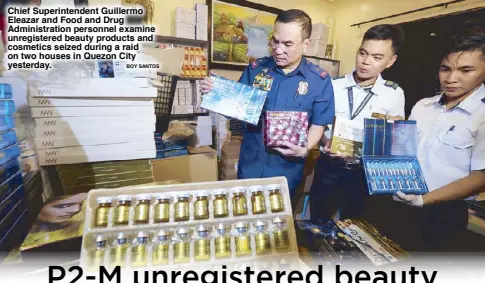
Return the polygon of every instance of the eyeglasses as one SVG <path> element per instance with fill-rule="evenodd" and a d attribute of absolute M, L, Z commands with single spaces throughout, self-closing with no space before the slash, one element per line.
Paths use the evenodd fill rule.
<path fill-rule="evenodd" d="M 279 47 L 281 48 L 283 52 L 287 53 L 293 50 L 294 49 L 304 41 L 300 41 L 299 43 L 291 45 L 286 44 L 288 43 L 283 43 L 279 41 L 273 39 L 268 42 L 268 46 L 274 50 L 275 49 Z"/>

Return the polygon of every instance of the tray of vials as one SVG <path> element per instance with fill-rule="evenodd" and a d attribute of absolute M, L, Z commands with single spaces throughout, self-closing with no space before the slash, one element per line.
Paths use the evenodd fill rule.
<path fill-rule="evenodd" d="M 184 268 L 193 264 L 239 262 L 253 262 L 259 259 L 267 259 L 292 256 L 297 256 L 298 252 L 290 198 L 286 177 L 168 185 L 160 186 L 144 186 L 91 190 L 86 201 L 86 212 L 81 257 L 81 265 L 90 269 L 95 269 L 100 266 L 120 266 L 126 268 L 146 268 L 164 266 Z"/>
<path fill-rule="evenodd" d="M 399 191 L 400 191 L 406 194 L 415 194 L 420 195 L 428 193 L 428 189 L 418 162 L 416 158 L 405 158 L 401 157 L 398 159 L 394 157 L 382 158 L 384 157 L 367 157 L 363 159 L 364 164 L 364 168 L 367 179 L 368 187 L 370 195 L 392 195 Z"/>

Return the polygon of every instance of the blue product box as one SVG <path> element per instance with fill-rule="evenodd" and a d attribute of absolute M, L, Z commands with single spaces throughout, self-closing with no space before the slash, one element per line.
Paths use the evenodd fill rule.
<path fill-rule="evenodd" d="M 10 161 L 14 159 L 17 159 L 20 155 L 20 149 L 17 143 L 6 148 L 0 150 L 0 166 L 5 164 Z"/>
<path fill-rule="evenodd" d="M 13 100 L 7 99 L 0 99 L 0 116 L 9 115 L 13 115 L 15 112 L 15 105 Z"/>
<path fill-rule="evenodd" d="M 266 100 L 267 92 L 257 88 L 243 84 L 217 76 L 212 75 L 213 85 L 214 87 L 212 91 L 204 95 L 201 105 L 202 108 L 215 112 L 228 117 L 247 122 L 254 125 L 258 124 L 265 101 Z"/>
<path fill-rule="evenodd" d="M 15 159 L 8 162 L 0 167 L 0 184 L 7 180 L 12 176 L 16 174 L 20 171 L 20 164 L 18 159 Z"/>
<path fill-rule="evenodd" d="M 0 149 L 2 149 L 9 146 L 14 144 L 17 142 L 17 138 L 15 130 L 11 130 L 0 134 Z"/>
<path fill-rule="evenodd" d="M 0 99 L 11 99 L 13 97 L 13 93 L 12 88 L 10 84 L 2 84 L 4 83 L 0 84 Z"/>
<path fill-rule="evenodd" d="M 11 177 L 0 185 L 0 203 L 4 200 L 18 188 L 23 185 L 23 180 L 21 172 L 18 172 L 18 173 Z"/>
<path fill-rule="evenodd" d="M 399 121 L 391 122 L 381 119 L 364 119 L 364 126 L 363 155 L 362 157 L 363 164 L 367 180 L 367 184 L 370 195 L 395 195 L 398 190 L 406 194 L 426 194 L 428 190 L 423 174 L 416 156 L 417 154 L 417 128 L 416 121 Z"/>
<path fill-rule="evenodd" d="M 156 140 L 156 149 L 159 150 L 166 151 L 164 150 L 169 150 L 186 149 L 188 145 L 188 144 L 187 140 L 179 141 L 168 141 Z"/>
<path fill-rule="evenodd" d="M 0 132 L 6 131 L 14 128 L 15 126 L 15 121 L 13 116 L 0 116 Z"/>
<path fill-rule="evenodd" d="M 0 221 L 4 219 L 15 207 L 24 197 L 24 190 L 23 185 L 21 185 L 12 193 L 5 199 L 2 201 L 0 201 Z"/>

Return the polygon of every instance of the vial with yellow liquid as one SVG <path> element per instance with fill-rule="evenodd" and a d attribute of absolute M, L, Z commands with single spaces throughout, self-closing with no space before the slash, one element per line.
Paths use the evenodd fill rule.
<path fill-rule="evenodd" d="M 277 252 L 281 252 L 288 251 L 290 247 L 289 238 L 286 222 L 283 218 L 278 218 L 273 219 L 273 235 L 274 239 L 275 249 Z"/>
<path fill-rule="evenodd" d="M 231 256 L 231 238 L 226 226 L 226 225 L 222 224 L 222 223 L 217 226 L 216 231 L 217 235 L 215 239 L 215 254 L 216 258 L 226 258 Z"/>
<path fill-rule="evenodd" d="M 177 231 L 178 237 L 178 238 L 174 244 L 174 263 L 186 263 L 190 261 L 190 241 L 191 243 L 189 232 L 186 228 L 182 228 Z"/>
<path fill-rule="evenodd" d="M 233 190 L 233 196 L 232 200 L 233 208 L 233 215 L 236 216 L 247 215 L 248 211 L 247 206 L 247 201 L 244 188 L 242 187 L 235 187 Z"/>
<path fill-rule="evenodd" d="M 208 219 L 209 217 L 209 204 L 208 193 L 204 191 L 202 191 L 197 193 L 196 197 L 196 201 L 194 203 L 194 219 L 199 220 Z"/>
<path fill-rule="evenodd" d="M 218 218 L 227 217 L 229 213 L 228 208 L 228 202 L 225 190 L 219 190 L 214 193 L 215 197 L 215 198 L 213 202 L 214 210 L 214 217 Z"/>
<path fill-rule="evenodd" d="M 263 193 L 263 187 L 261 186 L 252 186 L 250 189 L 252 193 L 251 199 L 252 205 L 252 213 L 255 214 L 262 214 L 266 212 L 266 208 L 265 197 Z"/>
<path fill-rule="evenodd" d="M 182 194 L 177 197 L 177 201 L 175 204 L 175 214 L 174 218 L 176 222 L 184 221 L 188 221 L 190 216 L 189 213 L 189 195 L 187 194 Z"/>
<path fill-rule="evenodd" d="M 156 265 L 161 264 L 168 264 L 169 262 L 169 255 L 170 239 L 170 235 L 169 231 L 164 230 L 160 230 L 157 234 L 157 238 L 155 243 L 153 247 L 153 258 L 152 262 Z"/>
<path fill-rule="evenodd" d="M 118 204 L 115 208 L 114 218 L 113 221 L 116 226 L 128 225 L 129 221 L 130 209 L 132 202 L 132 197 L 128 195 L 122 195 L 118 197 Z"/>
<path fill-rule="evenodd" d="M 141 231 L 137 234 L 137 236 L 132 247 L 132 266 L 135 267 L 140 267 L 145 266 L 147 265 L 148 253 L 148 238 L 149 236 L 147 232 Z"/>
<path fill-rule="evenodd" d="M 108 225 L 109 217 L 109 213 L 112 206 L 112 201 L 114 200 L 110 197 L 98 197 L 97 200 L 98 207 L 96 208 L 95 217 L 95 221 L 94 226 L 97 227 L 107 227 Z"/>
<path fill-rule="evenodd" d="M 157 200 L 157 204 L 156 202 L 154 209 L 155 210 L 154 215 L 154 222 L 157 223 L 166 223 L 170 221 L 170 202 L 171 198 L 168 196 L 161 194 L 155 196 Z"/>
<path fill-rule="evenodd" d="M 204 225 L 199 225 L 197 228 L 197 234 L 194 245 L 195 260 L 198 261 L 202 261 L 209 260 L 211 256 L 211 240 L 208 227 Z"/>
<path fill-rule="evenodd" d="M 99 266 L 104 266 L 106 250 L 107 248 L 107 237 L 103 235 L 97 235 L 95 239 L 96 248 L 92 251 L 91 260 L 91 268 L 95 270 L 95 269 L 101 267 Z"/>
<path fill-rule="evenodd" d="M 258 255 L 263 255 L 267 254 L 271 252 L 271 244 L 269 234 L 266 229 L 266 223 L 265 221 L 257 220 L 255 224 L 256 231 L 255 235 L 256 253 Z"/>
<path fill-rule="evenodd" d="M 150 212 L 151 196 L 146 194 L 139 194 L 141 195 L 137 195 L 137 200 L 138 202 L 135 207 L 134 222 L 136 224 L 148 224 L 149 222 L 150 216 Z"/>
<path fill-rule="evenodd" d="M 236 257 L 250 256 L 252 254 L 251 245 L 251 240 L 250 236 L 248 232 L 248 224 L 244 222 L 238 222 L 235 226 L 237 233 L 236 238 L 235 236 L 236 253 Z"/>
<path fill-rule="evenodd" d="M 110 261 L 111 266 L 117 266 L 124 267 L 126 263 L 127 253 L 129 247 L 130 247 L 127 234 L 123 232 L 119 232 L 121 233 L 118 233 L 114 242 L 114 243 L 111 248 Z"/>
<path fill-rule="evenodd" d="M 279 212 L 281 212 L 285 210 L 284 201 L 283 197 L 281 193 L 281 189 L 280 185 L 276 184 L 272 185 L 270 185 L 266 188 L 269 190 L 269 195 L 271 211 L 274 213 Z"/>

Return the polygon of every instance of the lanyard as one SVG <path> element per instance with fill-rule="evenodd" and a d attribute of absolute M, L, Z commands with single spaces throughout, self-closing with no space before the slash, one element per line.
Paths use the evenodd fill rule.
<path fill-rule="evenodd" d="M 349 114 L 350 120 L 352 120 L 356 118 L 360 113 L 370 100 L 371 98 L 374 94 L 371 90 L 369 92 L 365 98 L 360 105 L 359 105 L 354 114 L 352 114 L 353 110 L 353 103 L 354 105 L 353 96 L 353 87 L 349 87 L 348 90 L 349 110 Z"/>

